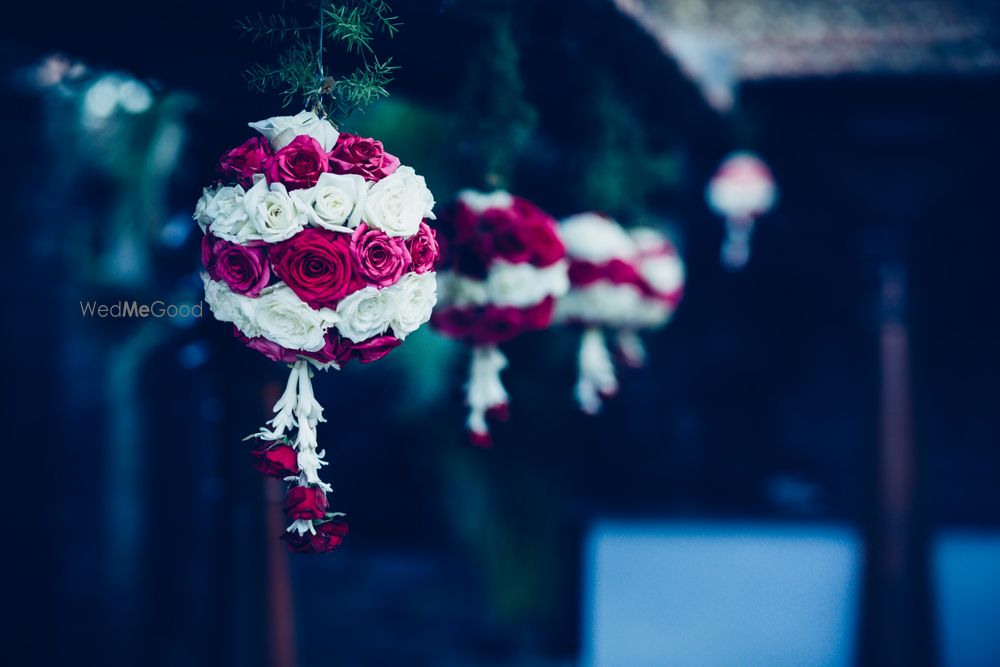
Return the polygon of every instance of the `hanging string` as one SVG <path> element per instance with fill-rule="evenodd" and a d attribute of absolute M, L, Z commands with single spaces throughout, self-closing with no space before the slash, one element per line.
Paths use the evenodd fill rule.
<path fill-rule="evenodd" d="M 324 46 L 325 18 L 323 4 L 319 2 L 319 10 L 320 14 L 319 21 L 319 34 L 317 60 L 318 72 L 318 77 L 321 82 L 324 78 L 323 58 L 324 52 Z"/>

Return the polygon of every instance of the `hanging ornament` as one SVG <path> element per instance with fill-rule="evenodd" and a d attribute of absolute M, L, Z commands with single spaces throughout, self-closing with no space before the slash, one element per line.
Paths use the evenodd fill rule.
<path fill-rule="evenodd" d="M 637 228 L 629 232 L 608 216 L 595 213 L 582 213 L 566 219 L 560 225 L 560 235 L 565 244 L 570 262 L 569 273 L 571 290 L 557 301 L 556 317 L 558 321 L 583 327 L 583 332 L 578 357 L 578 378 L 575 388 L 577 402 L 586 414 L 597 414 L 604 400 L 614 395 L 619 387 L 614 365 L 605 337 L 607 331 L 614 332 L 619 354 L 626 364 L 636 367 L 644 365 L 646 353 L 638 332 L 663 327 L 670 319 L 683 295 L 684 267 L 675 247 L 665 235 L 651 228 Z"/>
<path fill-rule="evenodd" d="M 223 155 L 218 164 L 219 181 L 204 190 L 193 215 L 203 231 L 202 256 L 205 299 L 216 319 L 233 324 L 235 336 L 248 347 L 291 368 L 285 389 L 273 409 L 274 417 L 250 437 L 256 469 L 287 482 L 284 506 L 290 523 L 284 536 L 293 552 L 320 553 L 337 547 L 348 533 L 343 513 L 330 511 L 327 495 L 332 489 L 321 477 L 326 452 L 318 445 L 318 425 L 326 420 L 312 386 L 316 370 L 337 369 L 354 360 L 364 364 L 380 360 L 429 319 L 436 300 L 437 241 L 425 220 L 433 218 L 434 199 L 423 178 L 384 149 L 380 141 L 342 132 L 326 117 L 324 98 L 332 109 L 349 112 L 337 85 L 327 86 L 322 64 L 322 35 L 345 20 L 368 25 L 377 20 L 381 7 L 350 16 L 329 14 L 340 4 L 324 2 L 316 25 L 320 33 L 318 50 L 308 41 L 291 48 L 307 55 L 297 73 L 313 109 L 248 124 L 260 133 Z M 262 29 L 279 23 L 260 18 Z M 310 79 L 308 68 L 320 67 Z M 297 74 L 278 69 L 278 76 Z"/>
<path fill-rule="evenodd" d="M 508 362 L 498 346 L 527 331 L 544 329 L 550 326 L 555 300 L 568 290 L 566 250 L 558 238 L 556 221 L 526 200 L 500 190 L 487 194 L 467 190 L 460 193 L 453 209 L 441 222 L 442 261 L 439 266 L 439 302 L 431 324 L 446 336 L 465 342 L 473 348 L 466 397 L 468 409 L 467 428 L 473 444 L 484 447 L 492 445 L 487 420 L 507 418 L 509 398 L 500 377 Z"/>
<path fill-rule="evenodd" d="M 771 210 L 777 198 L 777 191 L 771 171 L 761 158 L 751 152 L 741 151 L 732 153 L 725 158 L 710 181 L 706 190 L 706 199 L 710 208 L 725 219 L 726 231 L 721 250 L 721 260 L 726 269 L 741 270 L 750 258 L 751 241 L 756 219 Z"/>

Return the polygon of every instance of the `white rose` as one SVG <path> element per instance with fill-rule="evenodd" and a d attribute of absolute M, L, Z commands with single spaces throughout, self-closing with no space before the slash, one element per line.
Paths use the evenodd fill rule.
<path fill-rule="evenodd" d="M 615 284 L 604 281 L 600 281 L 583 288 L 575 289 L 557 301 L 555 315 L 556 321 L 576 320 L 601 325 L 619 327 L 636 326 L 650 306 L 636 287 L 628 284 Z"/>
<path fill-rule="evenodd" d="M 380 290 L 372 286 L 368 286 L 347 296 L 339 302 L 337 309 L 339 320 L 337 327 L 341 335 L 356 343 L 384 333 L 388 328 L 395 309 L 393 295 L 386 290 Z"/>
<path fill-rule="evenodd" d="M 570 257 L 594 263 L 603 263 L 613 259 L 629 259 L 637 253 L 635 243 L 629 235 L 617 222 L 593 213 L 584 213 L 567 218 L 560 223 L 559 233 L 565 244 Z"/>
<path fill-rule="evenodd" d="M 339 137 L 339 132 L 329 121 L 320 118 L 310 111 L 303 111 L 293 116 L 278 116 L 249 124 L 249 126 L 262 134 L 270 143 L 274 150 L 279 150 L 289 144 L 299 135 L 309 135 L 318 141 L 325 152 L 331 151 Z"/>
<path fill-rule="evenodd" d="M 492 208 L 506 209 L 513 206 L 514 201 L 512 196 L 507 191 L 498 190 L 491 193 L 483 193 L 472 190 L 462 190 L 458 196 L 459 200 L 474 211 L 479 213 Z"/>
<path fill-rule="evenodd" d="M 207 228 L 215 235 L 226 240 L 238 243 L 261 238 L 250 223 L 250 219 L 245 204 L 245 194 L 243 188 L 238 186 L 225 186 L 214 189 L 206 188 L 196 206 L 194 216 L 204 232 Z"/>
<path fill-rule="evenodd" d="M 394 312 L 390 322 L 394 335 L 401 340 L 424 324 L 430 319 L 432 310 L 437 301 L 436 289 L 437 285 L 434 272 L 428 272 L 420 274 L 413 272 L 406 274 L 395 284 L 382 291 L 390 293 L 393 302 Z"/>
<path fill-rule="evenodd" d="M 676 256 L 668 255 L 659 255 L 642 260 L 639 266 L 639 271 L 643 278 L 658 292 L 668 294 L 676 291 L 683 285 L 684 277 L 684 266 Z"/>
<path fill-rule="evenodd" d="M 205 300 L 217 320 L 232 323 L 245 335 L 251 338 L 258 336 L 260 332 L 253 320 L 254 303 L 255 299 L 234 293 L 224 283 L 211 280 L 205 272 L 201 275 L 205 291 Z"/>
<path fill-rule="evenodd" d="M 254 229 L 261 239 L 270 243 L 278 242 L 289 238 L 302 229 L 308 218 L 295 205 L 283 184 L 275 183 L 268 186 L 264 179 L 259 179 L 245 195 L 244 203 Z"/>
<path fill-rule="evenodd" d="M 409 237 L 418 231 L 420 222 L 425 218 L 434 219 L 433 209 L 434 199 L 422 176 L 418 176 L 411 167 L 401 166 L 394 173 L 372 185 L 368 195 L 363 218 L 369 225 L 382 229 L 388 236 Z"/>
<path fill-rule="evenodd" d="M 285 284 L 280 283 L 262 291 L 259 298 L 253 300 L 253 319 L 261 335 L 285 348 L 296 350 L 317 351 L 323 347 L 325 330 L 337 321 L 337 315 L 330 309 L 315 310 L 304 302 Z"/>
<path fill-rule="evenodd" d="M 559 296 L 565 293 L 569 287 L 566 262 L 558 262 L 548 267 L 541 269 L 526 263 L 510 263 L 498 260 L 491 266 L 487 279 L 487 286 L 492 303 L 502 306 L 526 307 L 537 304 L 549 296 Z"/>
<path fill-rule="evenodd" d="M 462 307 L 470 305 L 483 305 L 489 303 L 490 298 L 486 283 L 482 281 L 472 279 L 459 275 L 452 271 L 437 272 L 437 284 L 438 302 L 451 307 Z"/>
<path fill-rule="evenodd" d="M 360 222 L 368 191 L 369 184 L 362 176 L 351 174 L 347 175 L 322 173 L 314 187 L 292 191 L 291 195 L 301 211 L 305 213 L 311 224 L 328 229 L 341 230 L 345 227 L 356 228 Z"/>

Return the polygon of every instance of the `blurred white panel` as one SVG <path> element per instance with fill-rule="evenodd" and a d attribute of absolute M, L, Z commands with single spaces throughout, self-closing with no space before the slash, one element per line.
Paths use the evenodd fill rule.
<path fill-rule="evenodd" d="M 852 664 L 855 651 L 861 568 L 861 542 L 852 529 L 829 525 L 670 522 L 602 522 L 593 525 L 587 542 L 584 569 L 583 667 L 801 667 L 805 665 L 844 666 Z"/>
<path fill-rule="evenodd" d="M 1000 533 L 949 532 L 939 536 L 934 546 L 934 570 L 938 609 L 940 653 L 943 667 L 995 667 L 1000 664 Z"/>

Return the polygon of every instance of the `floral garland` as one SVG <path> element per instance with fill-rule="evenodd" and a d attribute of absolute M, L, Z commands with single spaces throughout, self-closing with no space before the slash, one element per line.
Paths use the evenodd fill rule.
<path fill-rule="evenodd" d="M 289 481 L 284 507 L 291 522 L 284 537 L 293 551 L 317 554 L 337 547 L 348 531 L 343 514 L 328 511 L 329 484 L 322 481 L 318 471 L 327 464 L 317 442 L 317 425 L 325 420 L 310 383 L 314 370 L 338 369 L 352 359 L 366 364 L 381 359 L 429 319 L 436 300 L 435 264 L 439 256 L 435 232 L 424 221 L 433 218 L 434 199 L 423 178 L 383 149 L 381 142 L 344 133 L 310 111 L 249 124 L 261 134 L 223 155 L 217 167 L 222 181 L 205 189 L 193 215 L 203 230 L 202 258 L 205 299 L 217 320 L 234 324 L 234 335 L 247 346 L 292 369 L 284 392 L 274 407 L 275 417 L 248 438 L 256 440 L 253 454 L 258 471 Z"/>
<path fill-rule="evenodd" d="M 558 236 L 556 221 L 528 201 L 503 191 L 483 193 L 468 190 L 460 193 L 453 209 L 441 222 L 442 257 L 439 278 L 439 309 L 433 314 L 432 325 L 446 336 L 463 341 L 473 347 L 466 401 L 469 408 L 467 427 L 472 444 L 485 447 L 492 445 L 486 419 L 507 419 L 509 398 L 499 375 L 509 362 L 497 346 L 527 331 L 544 329 L 551 323 L 555 300 L 569 289 L 565 248 Z"/>
<path fill-rule="evenodd" d="M 637 228 L 629 232 L 608 216 L 594 213 L 584 213 L 565 219 L 559 227 L 570 260 L 569 273 L 571 290 L 557 302 L 555 318 L 559 321 L 584 327 L 578 359 L 578 378 L 574 393 L 582 410 L 589 414 L 598 413 L 604 399 L 614 395 L 618 389 L 618 381 L 605 338 L 604 329 L 616 330 L 620 355 L 631 366 L 641 366 L 645 360 L 645 349 L 636 332 L 661 327 L 669 321 L 683 295 L 684 267 L 674 246 L 661 232 L 648 228 Z"/>

